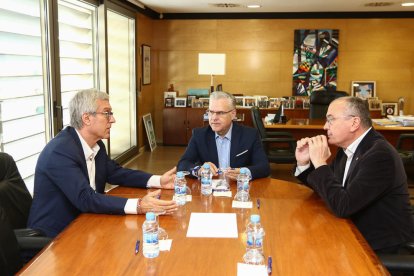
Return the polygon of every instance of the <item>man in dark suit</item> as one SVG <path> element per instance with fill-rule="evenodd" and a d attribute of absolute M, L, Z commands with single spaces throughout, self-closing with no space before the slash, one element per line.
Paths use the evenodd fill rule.
<path fill-rule="evenodd" d="M 219 169 L 226 169 L 226 176 L 232 179 L 236 179 L 241 167 L 247 168 L 250 174 L 253 179 L 258 178 L 267 177 L 270 172 L 269 162 L 265 153 L 257 130 L 252 128 L 239 125 L 232 120 L 236 118 L 235 100 L 234 96 L 228 93 L 220 91 L 215 91 L 210 96 L 208 114 L 209 122 L 209 126 L 201 128 L 194 129 L 188 146 L 184 154 L 179 161 L 177 168 L 180 171 L 191 171 L 193 176 L 199 176 L 200 167 L 205 163 L 208 163 L 214 175 L 217 175 Z"/>
<path fill-rule="evenodd" d="M 332 211 L 337 216 L 351 219 L 373 249 L 378 253 L 398 253 L 403 244 L 413 239 L 413 220 L 410 213 L 410 206 L 406 175 L 402 162 L 396 150 L 386 141 L 384 137 L 373 129 L 367 104 L 363 100 L 353 97 L 343 97 L 332 102 L 328 109 L 324 128 L 327 132 L 327 136 L 323 135 L 309 138 L 304 138 L 298 141 L 296 151 L 297 166 L 295 174 L 303 183 L 314 190 Z M 332 163 L 327 166 L 327 161 L 331 154 L 327 143 L 341 147 Z"/>
<path fill-rule="evenodd" d="M 150 187 L 172 189 L 174 178 L 175 167 L 161 176 L 153 175 L 140 171 L 123 168 L 108 157 L 104 144 L 101 139 L 107 139 L 110 135 L 110 129 L 115 120 L 107 94 L 93 90 L 86 90 L 77 93 L 71 101 L 69 106 L 71 127 L 67 127 L 48 143 L 39 156 L 35 172 L 34 195 L 28 222 L 29 227 L 43 231 L 48 237 L 54 237 L 82 212 L 114 214 L 136 214 L 144 213 L 152 208 L 161 208 L 170 213 L 176 210 L 177 206 L 174 201 L 157 200 L 160 190 L 149 193 L 141 199 L 135 198 L 129 199 L 104 195 L 105 183 L 142 188 Z"/>

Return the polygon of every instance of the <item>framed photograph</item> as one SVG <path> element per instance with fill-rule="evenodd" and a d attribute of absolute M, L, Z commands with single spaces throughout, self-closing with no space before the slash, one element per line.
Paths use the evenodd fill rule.
<path fill-rule="evenodd" d="M 174 107 L 174 98 L 169 97 L 164 99 L 165 103 L 165 107 Z"/>
<path fill-rule="evenodd" d="M 375 97 L 376 95 L 376 90 L 375 92 L 376 86 L 376 82 L 374 81 L 352 81 L 352 82 L 351 88 L 352 96 L 361 98 L 362 99 L 366 100 L 369 98 Z"/>
<path fill-rule="evenodd" d="M 369 110 L 382 110 L 381 105 L 382 101 L 377 98 L 378 97 L 372 97 L 374 98 L 369 98 L 367 99 L 368 103 Z"/>
<path fill-rule="evenodd" d="M 151 151 L 153 151 L 156 147 L 157 146 L 156 141 L 155 134 L 152 121 L 151 114 L 149 113 L 145 115 L 144 114 L 143 119 L 144 125 L 145 127 L 148 140 Z"/>
<path fill-rule="evenodd" d="M 251 97 L 245 96 L 247 97 L 244 97 L 243 107 L 250 107 L 248 108 L 255 106 L 257 106 L 257 98 L 255 97 Z"/>
<path fill-rule="evenodd" d="M 209 106 L 209 98 L 199 98 L 200 102 L 201 101 L 203 109 L 204 108 L 208 108 Z"/>
<path fill-rule="evenodd" d="M 203 108 L 203 103 L 198 99 L 194 99 L 192 102 L 192 108 Z"/>
<path fill-rule="evenodd" d="M 390 115 L 394 115 L 394 116 L 398 115 L 398 104 L 396 103 L 382 103 L 381 108 L 381 115 L 386 116 Z"/>
<path fill-rule="evenodd" d="M 177 107 L 186 107 L 187 98 L 183 97 L 176 97 L 174 102 L 174 106 Z"/>
<path fill-rule="evenodd" d="M 270 108 L 274 109 L 272 108 L 278 109 L 280 107 L 282 100 L 281 98 L 269 98 L 269 108 Z"/>
<path fill-rule="evenodd" d="M 143 85 L 147 85 L 151 83 L 151 71 L 150 73 L 151 67 L 151 47 L 147 45 L 143 44 L 142 47 L 142 83 Z"/>
<path fill-rule="evenodd" d="M 236 105 L 236 109 L 237 108 L 243 107 L 243 101 L 244 97 L 242 96 L 235 96 Z"/>
<path fill-rule="evenodd" d="M 168 91 L 164 92 L 164 99 L 167 98 L 175 98 L 177 96 L 177 92 L 173 91 Z"/>
<path fill-rule="evenodd" d="M 187 95 L 187 107 L 193 107 L 193 101 L 197 99 L 197 96 Z"/>

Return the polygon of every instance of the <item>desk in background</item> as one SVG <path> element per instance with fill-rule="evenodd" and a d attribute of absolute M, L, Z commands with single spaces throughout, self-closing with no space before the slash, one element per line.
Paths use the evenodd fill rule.
<path fill-rule="evenodd" d="M 124 216 L 114 215 L 82 214 L 71 224 L 38 256 L 19 273 L 23 275 L 182 275 L 237 275 L 237 263 L 241 262 L 245 249 L 246 238 L 244 234 L 246 224 L 252 212 L 260 214 L 262 223 L 266 232 L 264 243 L 264 252 L 266 257 L 271 255 L 273 259 L 273 275 L 389 275 L 359 232 L 350 220 L 337 218 L 326 208 L 324 203 L 309 188 L 290 182 L 266 178 L 252 181 L 251 194 L 254 203 L 258 197 L 261 201 L 261 209 L 231 209 L 232 198 L 222 198 L 210 196 L 200 196 L 200 184 L 194 180 L 188 180 L 194 199 L 173 216 L 159 216 L 160 224 L 173 240 L 170 252 L 160 252 L 160 257 L 153 259 L 147 259 L 142 256 L 142 247 L 138 256 L 134 254 L 135 241 L 142 238 L 141 226 L 144 220 L 144 215 L 128 215 Z M 186 238 L 190 212 L 208 212 L 227 213 L 232 212 L 237 214 L 238 238 Z M 143 195 L 147 190 L 119 187 L 108 194 L 127 197 Z M 163 190 L 161 198 L 170 199 L 173 194 L 173 190 Z M 235 183 L 231 182 L 233 196 L 235 191 Z"/>
<path fill-rule="evenodd" d="M 326 132 L 323 128 L 325 123 L 325 119 L 291 119 L 285 124 L 265 124 L 265 128 L 270 131 L 275 130 L 286 131 L 291 132 L 295 139 L 299 140 L 304 137 L 310 137 L 322 134 L 326 135 Z M 399 136 L 402 133 L 414 133 L 414 127 L 398 127 L 394 126 L 390 127 L 381 126 L 373 123 L 373 127 L 379 132 L 395 147 Z"/>

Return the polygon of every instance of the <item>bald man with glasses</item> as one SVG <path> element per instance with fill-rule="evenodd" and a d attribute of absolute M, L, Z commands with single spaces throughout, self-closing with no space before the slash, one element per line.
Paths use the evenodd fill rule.
<path fill-rule="evenodd" d="M 198 177 L 200 169 L 204 163 L 208 163 L 213 174 L 217 175 L 220 170 L 226 170 L 226 176 L 232 179 L 236 179 L 242 167 L 246 168 L 253 179 L 267 177 L 270 172 L 269 162 L 265 153 L 257 130 L 252 128 L 239 125 L 233 121 L 236 117 L 235 97 L 227 92 L 217 91 L 210 94 L 209 108 L 207 112 L 209 120 L 209 126 L 193 129 L 192 137 L 184 154 L 179 161 L 177 168 L 180 171 L 190 171 L 192 176 Z"/>
<path fill-rule="evenodd" d="M 410 212 L 410 205 L 406 174 L 400 157 L 395 149 L 383 136 L 373 129 L 368 106 L 364 100 L 354 97 L 343 97 L 333 101 L 328 109 L 324 128 L 328 134 L 303 138 L 297 142 L 296 154 L 297 164 L 295 176 L 319 195 L 333 213 L 339 217 L 351 219 L 376 253 L 398 253 L 402 251 L 405 243 L 413 240 L 413 219 Z M 332 162 L 328 165 L 327 161 L 331 155 L 328 144 L 332 144 L 341 148 Z"/>

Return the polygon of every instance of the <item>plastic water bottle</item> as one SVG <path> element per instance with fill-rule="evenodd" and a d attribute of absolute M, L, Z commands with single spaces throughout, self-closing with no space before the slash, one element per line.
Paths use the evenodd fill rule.
<path fill-rule="evenodd" d="M 177 172 L 174 184 L 175 194 L 175 200 L 178 205 L 185 205 L 186 202 L 187 186 L 186 180 L 184 175 L 183 172 L 179 171 L 181 172 Z"/>
<path fill-rule="evenodd" d="M 244 262 L 248 264 L 260 265 L 263 264 L 265 259 L 263 253 L 263 244 L 265 232 L 260 222 L 260 215 L 251 215 L 250 222 L 246 228 L 246 235 L 247 239 L 246 248 L 246 252 L 243 257 Z"/>
<path fill-rule="evenodd" d="M 210 165 L 208 164 L 204 164 L 201 171 L 201 193 L 204 195 L 210 195 L 212 192 L 212 173 L 210 169 Z"/>
<path fill-rule="evenodd" d="M 247 202 L 250 201 L 249 191 L 250 185 L 250 177 L 248 173 L 246 168 L 241 168 L 239 174 L 237 178 L 237 191 L 236 195 L 234 199 L 237 201 Z"/>
<path fill-rule="evenodd" d="M 159 250 L 158 229 L 159 227 L 154 213 L 150 212 L 149 212 L 147 213 L 146 214 L 146 219 L 143 224 L 142 226 L 143 236 L 143 253 L 144 257 L 149 258 L 154 258 L 158 256 L 159 254 Z"/>

